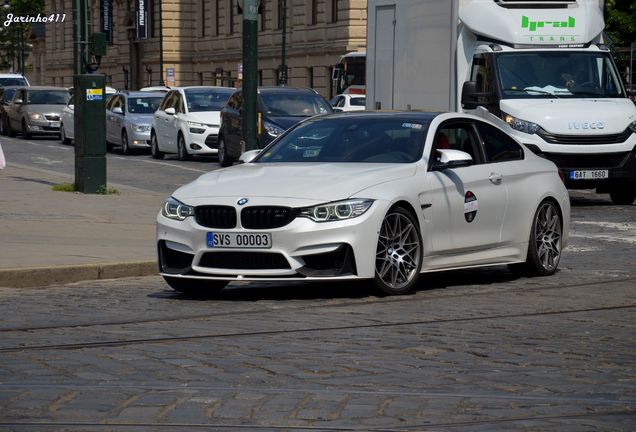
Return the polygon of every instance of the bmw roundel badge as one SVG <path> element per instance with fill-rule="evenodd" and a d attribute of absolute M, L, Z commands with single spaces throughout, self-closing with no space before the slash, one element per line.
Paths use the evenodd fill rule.
<path fill-rule="evenodd" d="M 237 204 L 242 206 L 243 205 L 247 203 L 248 201 L 248 199 L 246 198 L 242 198 L 237 201 Z"/>

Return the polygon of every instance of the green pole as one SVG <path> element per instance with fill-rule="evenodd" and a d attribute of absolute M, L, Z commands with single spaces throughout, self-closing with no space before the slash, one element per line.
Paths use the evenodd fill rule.
<path fill-rule="evenodd" d="M 244 151 L 258 149 L 257 136 L 257 32 L 258 9 L 260 0 L 243 0 L 243 72 L 242 89 L 244 102 L 244 106 L 242 126 L 242 132 L 244 143 Z"/>

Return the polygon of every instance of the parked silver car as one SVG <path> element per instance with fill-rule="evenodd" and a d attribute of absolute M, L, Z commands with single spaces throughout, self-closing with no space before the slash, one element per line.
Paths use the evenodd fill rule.
<path fill-rule="evenodd" d="M 128 154 L 135 148 L 141 148 L 148 149 L 150 145 L 150 133 L 154 113 L 159 106 L 165 94 L 161 92 L 132 92 L 124 91 L 116 94 L 111 98 L 106 107 L 106 140 L 109 145 L 120 146 L 123 154 Z"/>
<path fill-rule="evenodd" d="M 29 138 L 33 135 L 37 134 L 48 135 L 53 134 L 58 135 L 60 132 L 60 116 L 62 108 L 66 105 L 70 97 L 69 91 L 62 87 L 33 86 L 18 88 L 12 101 L 7 107 L 7 131 L 9 136 L 15 136 L 19 130 L 24 138 Z"/>

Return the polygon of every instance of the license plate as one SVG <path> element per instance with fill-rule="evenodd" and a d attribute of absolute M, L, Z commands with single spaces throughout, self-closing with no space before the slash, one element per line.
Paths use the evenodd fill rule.
<path fill-rule="evenodd" d="M 609 177 L 608 170 L 571 170 L 569 178 L 571 180 L 584 180 L 605 179 Z"/>
<path fill-rule="evenodd" d="M 271 233 L 236 233 L 214 232 L 208 232 L 206 239 L 207 246 L 210 248 L 247 248 L 251 249 L 260 248 L 272 248 Z"/>
<path fill-rule="evenodd" d="M 59 128 L 60 127 L 60 123 L 59 121 L 57 122 L 49 122 L 49 127 L 55 128 Z"/>

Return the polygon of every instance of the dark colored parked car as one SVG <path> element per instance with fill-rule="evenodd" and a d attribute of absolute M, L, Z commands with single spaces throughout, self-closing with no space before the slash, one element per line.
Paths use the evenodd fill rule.
<path fill-rule="evenodd" d="M 277 87 L 258 87 L 258 112 L 257 143 L 259 148 L 263 148 L 289 128 L 306 118 L 317 115 L 333 113 L 332 105 L 313 89 L 303 88 Z M 232 95 L 221 112 L 221 125 L 219 133 L 218 150 L 219 162 L 221 166 L 229 166 L 240 157 L 242 150 L 242 126 L 243 100 L 242 91 L 240 90 Z"/>
<path fill-rule="evenodd" d="M 8 135 L 8 122 L 7 113 L 6 109 L 16 92 L 16 89 L 21 88 L 18 86 L 7 86 L 3 87 L 0 87 L 0 135 Z"/>

